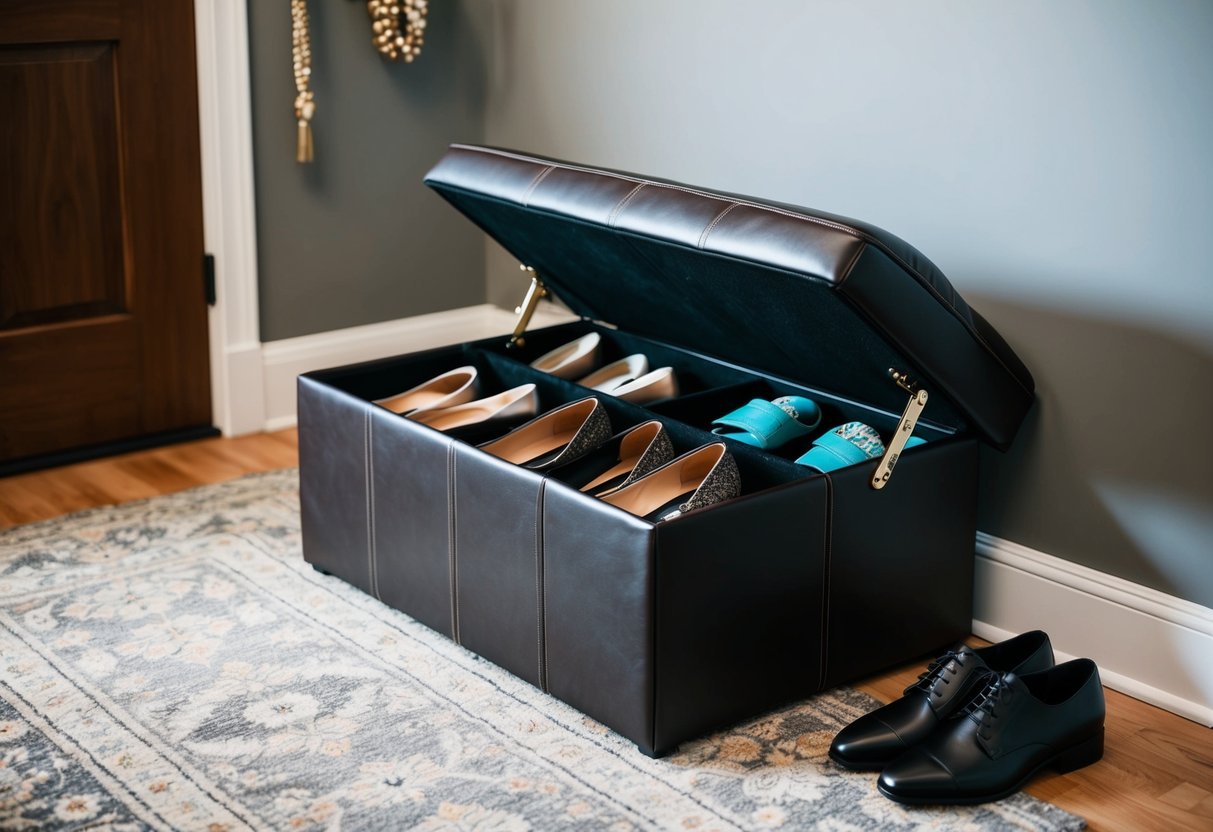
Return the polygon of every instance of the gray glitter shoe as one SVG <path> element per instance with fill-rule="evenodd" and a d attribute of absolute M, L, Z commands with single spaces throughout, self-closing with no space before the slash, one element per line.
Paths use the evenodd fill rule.
<path fill-rule="evenodd" d="M 661 422 L 652 420 L 619 433 L 595 450 L 579 459 L 552 471 L 552 477 L 593 496 L 601 496 L 630 484 L 675 458 L 673 445 Z"/>
<path fill-rule="evenodd" d="M 588 397 L 552 410 L 522 425 L 499 438 L 480 445 L 481 449 L 507 461 L 539 471 L 545 471 L 583 456 L 610 439 L 612 430 L 608 416 L 597 398 Z"/>
<path fill-rule="evenodd" d="M 739 473 L 734 459 L 723 443 L 711 443 L 683 455 L 629 485 L 605 495 L 601 499 L 610 504 L 654 522 L 669 520 L 688 512 L 738 497 L 741 493 Z"/>

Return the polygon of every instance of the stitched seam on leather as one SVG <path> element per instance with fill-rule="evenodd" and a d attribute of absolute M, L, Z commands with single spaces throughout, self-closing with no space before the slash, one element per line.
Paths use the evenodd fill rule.
<path fill-rule="evenodd" d="M 497 149 L 454 144 L 452 148 L 487 153 L 539 165 L 549 165 L 566 170 L 601 176 L 648 186 L 663 188 L 718 201 L 732 201 L 736 204 L 834 229 L 865 240 L 870 236 L 857 229 L 822 218 L 800 214 L 773 206 L 765 205 L 670 183 L 658 182 L 613 172 L 562 163 L 551 163 Z M 919 274 L 907 265 L 907 269 L 913 274 Z M 881 245 L 878 240 L 868 240 L 874 244 Z"/>
<path fill-rule="evenodd" d="M 546 585 L 544 579 L 544 561 L 542 524 L 546 479 L 540 482 L 536 500 L 535 535 L 537 626 L 538 650 L 538 677 L 541 690 L 547 693 L 546 650 L 545 628 L 546 624 Z"/>
<path fill-rule="evenodd" d="M 649 636 L 649 668 L 652 698 L 650 749 L 657 749 L 659 703 L 658 669 L 660 665 L 658 658 L 658 644 L 657 633 L 660 615 L 657 601 L 658 595 L 658 573 L 660 561 L 658 554 L 660 535 L 650 533 L 648 545 L 651 561 L 650 577 L 648 585 L 649 596 L 648 603 L 651 625 Z"/>
<path fill-rule="evenodd" d="M 372 409 L 368 407 L 365 412 L 364 425 L 364 465 L 365 489 L 367 509 L 367 543 L 368 565 L 368 581 L 371 592 L 376 599 L 380 599 L 378 588 L 375 543 L 373 464 L 372 436 L 373 426 Z"/>
<path fill-rule="evenodd" d="M 371 544 L 372 560 L 374 567 L 374 585 L 376 598 L 382 601 L 379 580 L 378 550 L 377 533 L 377 516 L 375 512 L 375 495 L 374 460 L 375 443 L 373 433 L 374 418 L 372 417 L 368 422 L 368 432 L 370 440 L 370 452 L 368 456 L 368 481 L 370 486 L 371 524 Z"/>
<path fill-rule="evenodd" d="M 455 476 L 456 472 L 455 461 L 456 457 L 454 443 L 450 442 L 448 446 L 448 541 L 451 601 L 452 631 L 452 637 L 456 644 L 460 643 L 459 622 L 458 572 L 456 549 L 456 525 Z"/>
<path fill-rule="evenodd" d="M 836 285 L 841 286 L 845 284 L 850 277 L 851 273 L 858 262 L 860 257 L 865 250 L 868 244 L 866 241 L 863 241 L 844 269 Z"/>
<path fill-rule="evenodd" d="M 710 235 L 715 228 L 726 215 L 736 207 L 740 203 L 734 202 L 723 209 L 711 222 L 704 230 L 699 239 L 697 247 L 703 250 Z"/>
<path fill-rule="evenodd" d="M 521 204 L 525 206 L 529 206 L 529 201 L 534 191 L 541 182 L 555 169 L 555 165 L 548 165 L 545 169 L 538 174 L 532 181 L 527 188 L 521 198 Z"/>
<path fill-rule="evenodd" d="M 819 687 L 823 689 L 826 683 L 828 667 L 830 581 L 830 571 L 832 556 L 833 484 L 831 476 L 825 472 L 826 492 L 826 508 L 824 522 L 823 578 L 822 593 L 821 653 Z"/>
<path fill-rule="evenodd" d="M 972 324 L 932 284 L 930 280 L 880 240 L 858 229 L 827 220 L 739 199 L 735 204 L 837 230 L 855 237 L 880 249 L 910 274 L 945 306 L 979 344 L 1009 375 L 1016 384 L 1027 393 L 1031 393 L 1026 384 L 1002 361 Z M 552 163 L 551 166 L 615 179 L 660 187 L 706 198 L 721 200 L 727 198 L 720 195 L 665 183 L 653 182 L 613 172 L 565 164 Z M 474 152 L 490 154 L 535 164 L 548 164 L 533 158 L 496 149 L 453 143 L 452 148 Z"/>
<path fill-rule="evenodd" d="M 615 228 L 619 216 L 632 199 L 645 187 L 645 183 L 642 182 L 634 187 L 612 210 L 607 220 L 607 227 Z"/>

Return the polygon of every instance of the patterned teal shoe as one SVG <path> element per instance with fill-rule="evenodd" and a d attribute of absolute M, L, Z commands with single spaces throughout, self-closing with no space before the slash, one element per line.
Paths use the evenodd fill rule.
<path fill-rule="evenodd" d="M 875 429 L 861 422 L 849 422 L 830 431 L 814 440 L 812 448 L 800 457 L 795 462 L 823 472 L 831 471 L 881 456 L 885 450 L 884 444 Z"/>
<path fill-rule="evenodd" d="M 754 399 L 747 404 L 712 422 L 714 434 L 763 449 L 775 448 L 812 433 L 819 426 L 822 416 L 821 411 L 817 404 L 810 399 L 798 396 L 785 396 L 769 401 Z"/>

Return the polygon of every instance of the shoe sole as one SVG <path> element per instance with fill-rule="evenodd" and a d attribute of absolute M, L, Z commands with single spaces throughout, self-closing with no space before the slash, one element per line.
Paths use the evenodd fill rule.
<path fill-rule="evenodd" d="M 1039 764 L 1013 786 L 1000 792 L 982 795 L 937 797 L 901 796 L 886 791 L 881 782 L 877 781 L 877 789 L 884 796 L 903 805 L 973 805 L 997 801 L 1017 793 L 1043 770 L 1050 769 L 1060 774 L 1071 772 L 1095 763 L 1102 758 L 1104 750 L 1104 730 L 1102 726 L 1096 734 L 1057 753 Z"/>

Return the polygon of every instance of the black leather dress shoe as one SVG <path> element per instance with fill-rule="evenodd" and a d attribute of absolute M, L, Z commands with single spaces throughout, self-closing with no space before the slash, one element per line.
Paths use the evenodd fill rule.
<path fill-rule="evenodd" d="M 998 800 L 1015 793 L 1040 770 L 1050 768 L 1062 773 L 1096 763 L 1103 755 L 1105 702 L 1097 667 L 1090 659 L 1077 659 L 1038 673 L 1019 676 L 1013 673 L 996 674 L 967 708 L 967 713 L 949 721 L 930 737 L 891 763 L 878 778 L 878 791 L 896 801 L 909 804 L 971 804 Z"/>
<path fill-rule="evenodd" d="M 880 770 L 913 745 L 925 739 L 943 720 L 964 708 L 992 672 L 1012 671 L 1020 675 L 1051 668 L 1055 662 L 1048 637 L 1043 631 L 1031 631 L 1000 643 L 981 648 L 959 647 L 933 661 L 915 683 L 906 688 L 903 697 L 860 718 L 843 729 L 834 739 L 829 750 L 829 756 L 840 765 L 853 770 Z"/>

